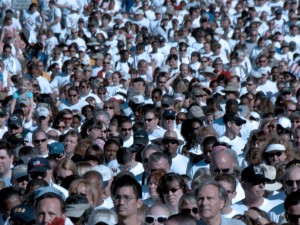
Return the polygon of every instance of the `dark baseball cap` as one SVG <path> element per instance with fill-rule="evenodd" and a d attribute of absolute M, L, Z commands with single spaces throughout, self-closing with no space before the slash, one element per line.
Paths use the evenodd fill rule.
<path fill-rule="evenodd" d="M 149 142 L 149 139 L 148 134 L 145 130 L 141 129 L 136 131 L 135 131 L 133 135 L 133 141 L 134 139 L 133 144 L 136 145 L 142 145 L 146 146 Z"/>
<path fill-rule="evenodd" d="M 17 127 L 21 127 L 22 125 L 22 121 L 21 117 L 20 117 L 17 115 L 12 115 L 8 120 L 8 127 L 13 126 Z"/>
<path fill-rule="evenodd" d="M 252 165 L 247 167 L 242 171 L 241 176 L 241 181 L 244 182 L 265 182 L 269 180 L 265 176 L 263 168 L 259 166 L 254 166 Z"/>
<path fill-rule="evenodd" d="M 235 122 L 237 124 L 245 124 L 246 122 L 247 121 L 243 119 L 236 113 L 229 111 L 230 112 L 226 112 L 226 113 L 223 117 L 224 123 L 226 124 L 228 122 Z"/>
<path fill-rule="evenodd" d="M 36 216 L 34 210 L 30 205 L 21 204 L 12 208 L 10 214 L 10 218 L 12 221 L 19 220 L 17 221 L 21 221 L 25 224 L 29 222 L 34 221 Z"/>
<path fill-rule="evenodd" d="M 168 119 L 166 118 L 171 118 L 175 119 L 176 115 L 176 111 L 172 110 L 165 110 L 163 113 L 163 118 Z"/>
<path fill-rule="evenodd" d="M 47 159 L 46 159 L 42 157 L 35 157 L 31 159 L 30 160 L 28 163 L 28 174 L 35 172 L 44 172 L 51 169 L 51 167 Z"/>

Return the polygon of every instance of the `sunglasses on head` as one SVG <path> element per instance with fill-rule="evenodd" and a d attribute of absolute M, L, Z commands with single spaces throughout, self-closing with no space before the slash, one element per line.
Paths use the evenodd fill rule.
<path fill-rule="evenodd" d="M 151 215 L 147 215 L 145 218 L 145 223 L 150 224 L 154 223 L 155 222 L 161 223 L 165 223 L 168 218 L 167 216 L 162 216 L 164 215 L 156 217 Z"/>

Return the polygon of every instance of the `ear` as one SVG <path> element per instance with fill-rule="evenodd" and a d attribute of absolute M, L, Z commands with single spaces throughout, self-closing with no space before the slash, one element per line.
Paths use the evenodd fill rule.
<path fill-rule="evenodd" d="M 236 197 L 237 193 L 236 191 L 232 193 L 233 197 L 233 199 Z"/>
<path fill-rule="evenodd" d="M 138 198 L 137 201 L 137 207 L 138 209 L 142 207 L 143 203 L 141 198 Z"/>
<path fill-rule="evenodd" d="M 225 201 L 223 200 L 221 200 L 220 207 L 221 211 L 225 206 Z"/>
<path fill-rule="evenodd" d="M 232 125 L 232 122 L 229 121 L 229 123 L 228 121 L 226 125 L 229 127 L 233 126 Z"/>

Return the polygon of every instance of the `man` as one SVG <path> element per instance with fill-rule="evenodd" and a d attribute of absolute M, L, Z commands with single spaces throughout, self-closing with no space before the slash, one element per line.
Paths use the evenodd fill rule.
<path fill-rule="evenodd" d="M 237 194 L 233 201 L 233 204 L 241 200 L 245 197 L 245 194 L 243 189 L 237 178 L 239 175 L 237 171 L 239 171 L 238 160 L 236 159 L 238 159 L 237 155 L 235 151 L 223 146 L 216 146 L 216 144 L 215 144 L 212 151 L 210 167 L 211 172 L 214 176 L 218 174 L 225 173 L 229 173 L 235 176 L 237 184 L 237 186 L 236 190 Z"/>
<path fill-rule="evenodd" d="M 13 154 L 13 150 L 11 146 L 8 142 L 4 141 L 0 141 L 0 180 L 4 181 L 7 187 L 11 185 L 10 179 L 11 180 L 12 173 L 11 168 L 13 161 L 14 157 Z"/>
<path fill-rule="evenodd" d="M 27 186 L 29 179 L 28 181 L 27 168 L 27 164 L 20 164 L 22 165 L 18 165 L 12 168 L 12 172 L 11 181 L 12 185 L 18 186 L 19 187 L 24 190 L 26 190 L 26 186 Z"/>
<path fill-rule="evenodd" d="M 294 192 L 287 196 L 284 203 L 285 213 L 286 220 L 287 220 L 289 224 L 299 224 L 300 210 L 300 190 L 296 190 L 298 191 Z"/>
<path fill-rule="evenodd" d="M 133 143 L 133 139 L 132 124 L 132 120 L 128 117 L 123 117 L 125 118 L 121 120 L 120 127 L 120 134 L 122 138 L 123 142 L 123 147 L 130 147 Z"/>
<path fill-rule="evenodd" d="M 149 158 L 148 163 L 148 174 L 152 171 L 162 170 L 169 174 L 170 170 L 172 163 L 172 159 L 169 154 L 164 153 L 160 151 L 158 151 L 153 153 L 152 153 Z"/>
<path fill-rule="evenodd" d="M 269 74 L 268 69 L 262 67 L 258 70 L 256 78 L 259 78 L 259 87 L 258 85 L 259 90 L 262 90 L 265 94 L 267 96 L 270 98 L 274 98 L 278 92 L 278 87 L 277 89 L 276 83 L 270 80 L 269 79 Z M 268 59 L 264 57 L 266 61 Z"/>
<path fill-rule="evenodd" d="M 229 144 L 234 151 L 236 151 L 237 155 L 241 155 L 246 144 L 246 141 L 239 136 L 242 125 L 246 123 L 246 120 L 243 120 L 238 114 L 229 111 L 223 116 L 223 120 L 225 124 L 226 130 L 223 136 L 222 135 L 219 139 L 220 142 L 225 142 Z"/>
<path fill-rule="evenodd" d="M 13 75 L 17 74 L 20 75 L 22 74 L 22 70 L 21 65 L 18 59 L 14 57 L 11 55 L 12 49 L 12 47 L 8 44 L 4 44 L 3 49 L 3 51 L 2 58 L 5 69 Z"/>
<path fill-rule="evenodd" d="M 40 157 L 34 157 L 30 159 L 28 163 L 28 168 L 27 172 L 29 176 L 29 180 L 35 179 L 39 178 L 44 180 L 48 183 L 50 187 L 53 187 L 57 189 L 62 192 L 65 198 L 68 196 L 68 191 L 62 187 L 53 183 L 51 179 L 53 171 L 49 163 L 46 158 Z"/>
<path fill-rule="evenodd" d="M 251 207 L 257 207 L 266 212 L 268 212 L 275 206 L 281 203 L 281 201 L 273 200 L 269 200 L 265 198 L 264 199 L 265 187 L 265 183 L 269 180 L 265 177 L 264 172 L 264 170 L 259 166 L 247 166 L 242 172 L 241 176 L 242 186 L 245 192 L 245 198 L 242 200 L 233 205 L 233 208 L 242 213 L 246 211 Z"/>
<path fill-rule="evenodd" d="M 63 196 L 62 198 L 62 193 L 55 189 L 56 188 L 43 187 L 36 190 L 35 195 L 35 202 L 34 206 L 36 214 L 36 225 L 41 225 L 50 224 L 56 219 L 60 219 L 58 218 L 65 220 L 65 204 Z"/>
<path fill-rule="evenodd" d="M 48 137 L 46 132 L 42 130 L 37 130 L 33 133 L 32 138 L 32 142 L 34 146 L 37 151 L 38 156 L 41 157 L 45 158 L 48 157 L 49 152 L 48 145 Z"/>
<path fill-rule="evenodd" d="M 71 35 L 72 35 L 70 39 L 68 39 L 66 43 L 68 46 L 73 43 L 76 43 L 78 46 L 78 48 L 83 47 L 86 49 L 86 44 L 84 40 L 78 36 L 78 29 L 76 28 L 72 28 L 71 31 Z"/>
<path fill-rule="evenodd" d="M 165 133 L 162 140 L 162 144 L 164 149 L 164 152 L 170 155 L 172 159 L 172 162 L 171 171 L 183 175 L 181 174 L 186 174 L 187 170 L 187 166 L 189 159 L 185 156 L 177 153 L 178 147 L 183 144 L 183 141 L 179 140 L 176 132 L 172 130 L 169 130 L 165 132 Z"/>
<path fill-rule="evenodd" d="M 206 180 L 201 183 L 196 187 L 195 192 L 196 197 L 197 201 L 199 214 L 201 219 L 198 224 L 203 225 L 224 225 L 228 224 L 235 225 L 243 225 L 244 223 L 238 220 L 231 219 L 221 216 L 222 209 L 223 209 L 228 198 L 226 190 L 220 184 L 213 180 Z"/>
<path fill-rule="evenodd" d="M 139 183 L 132 177 L 128 175 L 123 175 L 115 180 L 112 185 L 112 196 L 116 213 L 117 213 L 119 225 L 142 225 L 142 221 L 139 220 L 138 214 L 138 210 L 142 205 L 142 189 Z"/>
<path fill-rule="evenodd" d="M 165 132 L 165 130 L 161 127 L 158 125 L 159 121 L 159 117 L 158 112 L 154 109 L 149 109 L 145 114 L 144 121 L 145 119 L 146 129 L 149 136 L 149 140 L 151 141 L 158 138 L 162 138 Z"/>

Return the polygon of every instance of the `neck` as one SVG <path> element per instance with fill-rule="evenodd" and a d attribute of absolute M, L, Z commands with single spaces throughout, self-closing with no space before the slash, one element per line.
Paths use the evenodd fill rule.
<path fill-rule="evenodd" d="M 258 208 L 263 204 L 264 200 L 263 196 L 262 198 L 258 199 L 253 199 L 247 198 L 249 199 L 245 198 L 244 202 L 245 204 L 248 208 L 253 207 L 258 207 Z"/>
<path fill-rule="evenodd" d="M 140 222 L 136 213 L 135 215 L 133 215 L 129 217 L 125 217 L 119 216 L 118 219 L 119 223 L 118 221 L 118 225 L 141 225 L 141 220 Z"/>
<path fill-rule="evenodd" d="M 222 214 L 222 215 L 226 215 L 231 213 L 233 210 L 230 205 L 229 203 L 229 205 L 224 208 L 223 207 Z"/>
<path fill-rule="evenodd" d="M 12 174 L 12 172 L 10 168 L 9 170 L 5 172 L 0 174 L 0 178 L 10 178 Z"/>
<path fill-rule="evenodd" d="M 207 225 L 220 225 L 221 223 L 221 219 L 220 215 L 216 215 L 214 218 L 208 219 L 203 219 L 206 224 Z"/>
<path fill-rule="evenodd" d="M 233 139 L 236 138 L 236 135 L 228 131 L 226 131 L 225 134 L 231 141 Z"/>

